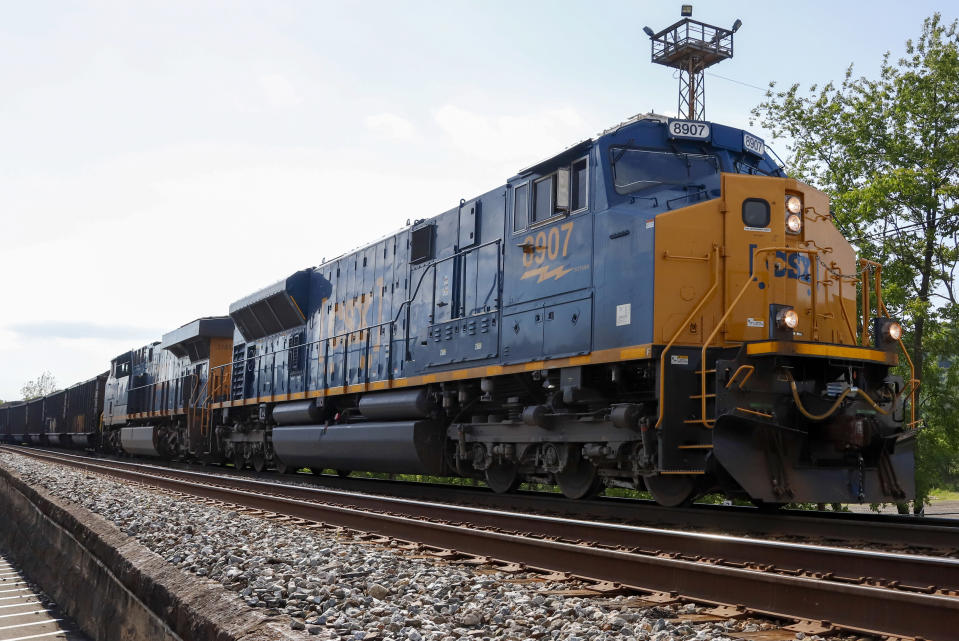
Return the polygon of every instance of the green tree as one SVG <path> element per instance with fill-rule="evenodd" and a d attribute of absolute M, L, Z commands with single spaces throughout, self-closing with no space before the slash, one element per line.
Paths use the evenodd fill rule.
<path fill-rule="evenodd" d="M 21 388 L 21 393 L 24 401 L 39 398 L 58 390 L 55 378 L 49 371 L 44 371 L 38 378 L 26 382 Z"/>
<path fill-rule="evenodd" d="M 938 13 L 925 20 L 918 41 L 906 41 L 905 56 L 893 62 L 887 52 L 878 79 L 854 77 L 851 65 L 841 84 L 814 85 L 804 92 L 797 84 L 778 92 L 772 84 L 763 102 L 752 111 L 753 119 L 787 142 L 789 172 L 794 176 L 822 189 L 830 194 L 832 215 L 839 229 L 858 246 L 862 255 L 883 264 L 884 299 L 891 313 L 903 319 L 917 378 L 926 380 L 930 374 L 942 375 L 937 363 L 927 363 L 927 356 L 942 347 L 939 338 L 957 315 L 956 265 L 959 258 L 959 38 L 956 21 L 946 26 Z M 950 454 L 948 444 L 929 433 L 920 437 L 919 500 L 925 498 L 933 468 L 929 462 Z M 949 394 L 942 395 L 932 386 L 920 389 L 921 400 L 917 408 L 930 429 L 941 427 Z M 953 386 L 951 394 L 956 394 L 955 380 L 947 375 L 934 383 Z"/>
<path fill-rule="evenodd" d="M 957 393 L 959 386 L 959 310 L 952 308 L 942 312 L 947 322 L 940 323 L 927 335 L 926 348 L 927 355 L 923 383 L 922 402 L 925 426 L 920 435 L 920 443 L 923 452 L 922 463 L 917 474 L 917 484 L 921 492 L 925 493 L 937 486 L 948 485 L 954 488 L 959 484 L 959 400 Z"/>

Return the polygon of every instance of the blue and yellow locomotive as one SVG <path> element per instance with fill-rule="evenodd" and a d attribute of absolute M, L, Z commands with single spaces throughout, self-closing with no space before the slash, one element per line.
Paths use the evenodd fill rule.
<path fill-rule="evenodd" d="M 165 336 L 164 341 L 118 357 L 112 364 L 104 401 L 103 442 L 129 453 L 232 461 L 236 467 L 386 472 L 479 477 L 501 493 L 527 480 L 558 485 L 569 498 L 589 496 L 605 487 L 647 488 L 662 504 L 676 505 L 713 490 L 763 503 L 897 501 L 913 497 L 914 422 L 904 410 L 915 386 L 890 372 L 898 362 L 900 326 L 886 315 L 879 293 L 879 266 L 860 260 L 832 223 L 825 194 L 785 176 L 757 136 L 718 124 L 642 114 L 521 171 L 504 185 L 348 254 L 300 272 L 232 304 L 228 317 L 201 319 Z"/>

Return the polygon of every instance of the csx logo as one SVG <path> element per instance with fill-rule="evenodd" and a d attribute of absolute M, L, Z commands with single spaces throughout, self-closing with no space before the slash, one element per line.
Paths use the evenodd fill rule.
<path fill-rule="evenodd" d="M 811 262 L 808 255 L 794 252 L 777 251 L 775 255 L 772 275 L 776 278 L 786 278 L 793 279 L 808 283 L 811 279 Z M 749 273 L 753 274 L 753 261 L 755 249 L 759 246 L 755 244 L 750 244 L 750 266 Z M 767 261 L 767 269 L 769 266 Z"/>

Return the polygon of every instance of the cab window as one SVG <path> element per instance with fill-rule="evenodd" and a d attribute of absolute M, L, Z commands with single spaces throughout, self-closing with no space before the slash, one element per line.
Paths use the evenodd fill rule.
<path fill-rule="evenodd" d="M 516 187 L 514 190 L 514 204 L 513 208 L 514 216 L 514 231 L 525 229 L 528 225 L 529 209 L 529 188 L 528 183 Z"/>
<path fill-rule="evenodd" d="M 514 196 L 513 209 L 514 213 L 513 230 L 518 231 L 558 216 L 582 211 L 588 209 L 588 158 L 584 157 L 556 169 L 547 175 L 515 187 L 513 191 Z"/>
<path fill-rule="evenodd" d="M 615 190 L 620 194 L 628 194 L 661 185 L 687 185 L 704 182 L 708 178 L 719 175 L 719 163 L 716 155 L 688 154 L 614 147 L 610 151 Z"/>
<path fill-rule="evenodd" d="M 534 182 L 534 197 L 533 222 L 539 222 L 545 220 L 553 215 L 554 211 L 554 198 L 553 183 L 554 185 L 553 175 L 549 175 Z"/>
<path fill-rule="evenodd" d="M 570 208 L 571 212 L 575 212 L 583 210 L 588 207 L 588 165 L 587 158 L 583 158 L 574 162 L 571 167 L 570 187 L 571 191 L 570 198 Z"/>

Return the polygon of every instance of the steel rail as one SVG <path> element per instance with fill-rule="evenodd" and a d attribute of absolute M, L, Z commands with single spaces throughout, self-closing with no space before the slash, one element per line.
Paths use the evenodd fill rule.
<path fill-rule="evenodd" d="M 256 476 L 260 479 L 273 479 L 284 485 L 299 481 L 312 486 L 426 501 L 452 503 L 591 520 L 599 520 L 674 528 L 694 528 L 755 536 L 778 536 L 837 544 L 868 545 L 894 545 L 913 550 L 924 550 L 948 556 L 959 556 L 959 519 L 886 514 L 792 510 L 763 512 L 752 507 L 699 504 L 687 507 L 665 508 L 649 500 L 613 497 L 603 497 L 573 501 L 554 493 L 523 491 L 503 495 L 494 493 L 485 488 L 444 484 L 304 474 L 288 475 L 267 472 Z M 172 462 L 146 464 L 156 469 L 196 470 L 197 464 Z M 34 448 L 19 451 L 40 451 L 90 460 L 90 455 Z M 222 468 L 218 476 L 234 478 L 251 478 L 230 468 Z M 95 459 L 121 464 L 128 462 L 103 457 Z"/>
<path fill-rule="evenodd" d="M 663 507 L 650 500 L 613 497 L 600 497 L 593 499 L 570 500 L 557 493 L 526 491 L 498 495 L 487 488 L 364 478 L 342 478 L 330 475 L 316 476 L 306 474 L 295 476 L 269 474 L 265 477 L 288 482 L 292 478 L 341 490 L 383 494 L 405 498 L 466 504 L 518 511 L 546 513 L 590 520 L 602 520 L 670 527 L 699 528 L 767 536 L 782 536 L 813 539 L 817 541 L 852 542 L 856 544 L 896 545 L 910 548 L 959 554 L 959 518 L 847 512 L 823 512 L 785 509 L 774 512 L 763 512 L 754 507 L 699 504 L 686 507 Z M 235 476 L 241 473 L 225 470 L 228 475 Z"/>
<path fill-rule="evenodd" d="M 922 591 L 909 591 L 889 586 L 827 580 L 823 577 L 773 573 L 748 566 L 736 567 L 689 558 L 663 556 L 655 550 L 617 549 L 498 530 L 479 529 L 508 516 L 514 526 L 553 521 L 564 523 L 566 535 L 575 529 L 594 525 L 540 517 L 524 520 L 527 516 L 483 510 L 485 521 L 472 521 L 465 525 L 425 519 L 424 514 L 437 518 L 432 506 L 422 505 L 421 511 L 402 514 L 376 512 L 354 506 L 329 504 L 261 491 L 278 489 L 276 485 L 243 479 L 247 489 L 210 484 L 222 481 L 222 477 L 179 471 L 155 473 L 135 469 L 137 464 L 108 465 L 29 452 L 34 457 L 184 493 L 294 517 L 409 540 L 433 546 L 614 582 L 641 590 L 676 592 L 697 601 L 742 605 L 754 611 L 790 618 L 822 620 L 859 632 L 918 636 L 935 641 L 953 638 L 955 621 L 959 619 L 959 597 L 933 593 L 929 585 Z M 725 551 L 739 544 L 734 538 L 711 535 L 703 542 L 721 544 Z M 403 505 L 396 500 L 379 497 L 355 497 L 380 502 L 379 509 Z M 918 557 L 947 568 L 957 563 L 949 559 Z M 855 558 L 875 558 L 883 556 L 858 550 Z M 616 526 L 615 531 L 632 533 L 643 528 Z M 890 555 L 901 562 L 914 558 L 903 555 Z M 788 549 L 787 544 L 754 549 Z M 465 516 L 469 510 L 458 506 L 456 513 Z M 812 551 L 814 546 L 800 546 L 806 554 Z"/>
<path fill-rule="evenodd" d="M 959 560 L 816 545 L 810 545 L 704 533 L 695 533 L 642 526 L 607 523 L 454 505 L 436 502 L 370 495 L 329 489 L 281 484 L 242 477 L 227 476 L 120 461 L 110 461 L 101 465 L 168 476 L 228 488 L 315 502 L 332 503 L 357 509 L 388 512 L 412 517 L 469 523 L 474 526 L 526 532 L 532 535 L 582 541 L 610 547 L 631 548 L 690 557 L 718 559 L 727 564 L 747 564 L 772 567 L 780 571 L 816 573 L 828 579 L 852 583 L 878 579 L 899 584 L 914 591 L 959 590 Z M 74 459 L 75 455 L 51 453 L 39 457 L 59 463 L 63 457 Z M 31 451 L 21 451 L 29 456 L 38 454 Z"/>

